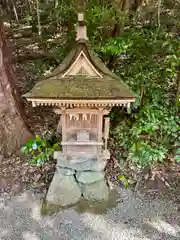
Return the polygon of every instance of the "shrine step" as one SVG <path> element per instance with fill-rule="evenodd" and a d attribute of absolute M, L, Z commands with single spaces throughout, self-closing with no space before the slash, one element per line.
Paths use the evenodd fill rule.
<path fill-rule="evenodd" d="M 85 162 L 91 160 L 97 160 L 97 156 L 93 155 L 81 154 L 83 155 L 78 155 L 74 156 L 68 155 L 67 157 L 67 161 L 70 161 L 72 163 L 80 163 Z"/>
<path fill-rule="evenodd" d="M 104 170 L 106 166 L 107 162 L 107 160 L 103 159 L 101 159 L 97 161 L 97 159 L 91 159 L 84 161 L 82 160 L 84 160 L 82 157 L 81 161 L 77 162 L 72 160 L 69 161 L 65 160 L 61 160 L 59 159 L 58 158 L 56 167 L 57 171 L 64 169 L 69 169 L 81 172 L 84 171 L 95 171 L 99 172 Z"/>
<path fill-rule="evenodd" d="M 55 152 L 54 154 L 54 158 L 61 161 L 61 160 L 65 160 L 75 163 L 84 162 L 90 160 L 97 160 L 97 155 L 93 154 L 82 153 L 74 154 L 66 154 L 66 155 L 61 152 Z"/>
<path fill-rule="evenodd" d="M 65 161 L 63 160 L 70 161 L 72 163 L 86 162 L 87 161 L 91 160 L 108 159 L 110 158 L 110 154 L 108 150 L 104 150 L 98 157 L 97 154 L 93 153 L 82 152 L 77 154 L 74 153 L 70 154 L 63 154 L 62 152 L 58 151 L 54 152 L 54 159 L 57 159 L 59 161 Z"/>

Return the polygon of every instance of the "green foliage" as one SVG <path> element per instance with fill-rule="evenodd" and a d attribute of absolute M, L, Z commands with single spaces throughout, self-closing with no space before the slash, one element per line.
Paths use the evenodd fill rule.
<path fill-rule="evenodd" d="M 127 178 L 123 175 L 119 175 L 118 174 L 117 179 L 122 185 L 123 183 L 124 188 L 128 188 L 129 186 L 129 182 Z"/>
<path fill-rule="evenodd" d="M 29 140 L 23 147 L 22 145 L 21 151 L 25 154 L 27 154 L 31 164 L 36 164 L 34 165 L 40 166 L 44 164 L 46 162 L 52 159 L 52 158 L 54 151 L 58 150 L 59 148 L 59 147 L 58 143 L 54 143 L 52 137 L 48 136 L 43 137 L 37 136 L 35 137 L 37 138 Z"/>
<path fill-rule="evenodd" d="M 175 158 L 176 162 L 180 163 L 180 147 L 178 147 L 176 151 L 176 153 Z"/>
<path fill-rule="evenodd" d="M 149 145 L 148 143 L 141 140 L 137 143 L 134 143 L 131 148 L 129 154 L 129 159 L 139 167 L 145 167 L 149 165 L 151 165 L 159 161 L 160 162 L 162 162 L 164 159 L 166 155 L 167 151 L 167 149 L 166 149 L 161 145 L 158 146 L 154 144 L 154 147 L 153 145 Z"/>
<path fill-rule="evenodd" d="M 123 38 L 119 37 L 115 37 L 117 38 L 109 38 L 105 44 L 100 48 L 101 52 L 112 55 L 116 55 L 125 54 L 130 47 L 131 47 L 133 43 L 131 39 L 129 37 L 127 40 Z"/>
<path fill-rule="evenodd" d="M 123 36 L 117 38 L 109 39 L 101 48 L 102 53 L 117 55 L 116 72 L 120 74 L 136 93 L 137 97 L 136 102 L 132 104 L 131 109 L 127 111 L 132 114 L 128 117 L 124 112 L 125 117 L 123 121 L 123 112 L 120 113 L 121 122 L 114 128 L 111 134 L 115 141 L 114 148 L 117 152 L 121 151 L 120 158 L 127 159 L 131 162 L 139 167 L 144 167 L 165 160 L 170 153 L 178 146 L 179 138 L 178 134 L 180 129 L 179 126 L 180 118 L 178 114 L 174 103 L 173 94 L 175 82 L 174 80 L 179 70 L 177 67 L 179 64 L 179 54 L 178 50 L 179 46 L 177 42 L 171 37 L 162 32 L 155 38 L 156 32 L 152 29 L 144 29 L 136 29 L 136 31 L 130 31 L 124 32 Z M 144 93 L 142 98 L 142 88 Z M 110 114 L 113 116 L 114 111 Z"/>
<path fill-rule="evenodd" d="M 129 161 L 140 167 L 144 167 L 166 159 L 168 157 L 173 155 L 178 162 L 180 141 L 178 137 L 180 117 L 178 114 L 179 100 L 177 89 L 178 76 L 180 75 L 180 40 L 179 29 L 180 16 L 179 18 L 180 6 L 179 1 L 162 1 L 160 10 L 153 0 L 142 5 L 132 14 L 132 8 L 124 10 L 113 1 L 106 1 L 92 0 L 87 2 L 87 6 L 85 12 L 89 41 L 92 47 L 107 64 L 113 59 L 111 66 L 113 71 L 120 75 L 125 82 L 130 86 L 137 96 L 136 102 L 132 104 L 130 109 L 121 109 L 114 108 L 110 115 L 112 124 L 111 135 L 114 140 L 114 145 L 111 146 L 120 160 Z M 39 46 L 54 54 L 59 62 L 63 59 L 71 48 L 75 36 L 75 32 L 77 13 L 84 6 L 79 6 L 77 2 L 64 0 L 65 1 L 40 1 L 40 17 L 42 28 L 42 36 Z M 56 64 L 37 60 L 29 63 L 29 67 L 27 71 L 33 73 L 31 78 L 27 85 L 35 83 L 34 76 L 38 76 L 50 69 Z M 20 21 L 33 27 L 33 32 L 37 31 L 37 18 L 36 5 L 35 1 L 30 12 L 26 6 L 26 11 Z M 114 32 L 117 26 L 120 28 L 120 35 Z M 31 88 L 26 85 L 25 88 Z"/>

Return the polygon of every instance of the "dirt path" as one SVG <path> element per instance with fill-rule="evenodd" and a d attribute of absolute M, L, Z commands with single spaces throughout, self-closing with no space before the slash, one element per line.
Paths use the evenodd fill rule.
<path fill-rule="evenodd" d="M 105 214 L 95 214 L 91 212 L 78 212 L 76 208 L 72 208 L 60 211 L 51 216 L 42 217 L 40 211 L 40 202 L 38 197 L 34 198 L 32 192 L 28 191 L 19 196 L 17 196 L 12 199 L 7 200 L 1 197 L 0 206 L 0 240 L 14 240 L 18 239 L 33 240 L 57 240 L 61 239 L 68 240 L 78 239 L 81 240 L 92 240 L 96 239 L 103 240 L 154 240 L 180 240 L 180 215 L 178 211 L 178 206 L 174 203 L 170 203 L 166 200 L 153 200 L 149 198 L 139 197 L 135 197 L 132 191 L 119 189 L 119 197 L 117 205 L 113 208 L 109 209 Z"/>

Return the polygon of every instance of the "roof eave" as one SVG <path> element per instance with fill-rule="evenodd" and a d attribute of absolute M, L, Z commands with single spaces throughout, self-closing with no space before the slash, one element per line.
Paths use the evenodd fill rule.
<path fill-rule="evenodd" d="M 91 106 L 100 107 L 106 107 L 121 106 L 125 106 L 129 107 L 130 105 L 130 103 L 134 102 L 136 98 L 116 99 L 74 99 L 64 99 L 46 98 L 40 98 L 26 97 L 27 101 L 32 102 L 33 107 L 38 106 L 47 106 L 66 107 L 76 107 L 74 106 L 83 107 L 93 107 Z"/>

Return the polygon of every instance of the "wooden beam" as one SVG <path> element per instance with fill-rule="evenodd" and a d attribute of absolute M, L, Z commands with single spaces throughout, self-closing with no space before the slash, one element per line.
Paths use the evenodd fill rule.
<path fill-rule="evenodd" d="M 101 111 L 97 109 L 85 108 L 69 108 L 71 109 L 67 109 L 65 110 L 66 114 L 99 114 L 99 111 Z M 60 109 L 54 109 L 54 112 L 57 114 L 61 114 L 62 112 L 62 110 Z M 103 115 L 107 115 L 110 111 L 111 110 L 103 109 Z"/>
<path fill-rule="evenodd" d="M 89 60 L 86 55 L 83 51 L 81 51 L 76 59 L 72 64 L 68 70 L 64 73 L 62 77 L 65 77 L 67 75 L 76 75 L 76 71 L 79 72 L 77 71 L 81 68 L 80 67 L 84 66 L 84 67 L 87 71 L 88 66 L 90 67 L 88 72 L 90 76 L 95 77 L 99 76 L 98 77 L 102 78 L 102 76 Z M 83 62 L 82 64 L 80 60 L 81 56 L 83 56 L 85 61 L 84 60 L 84 64 Z M 71 73 L 72 69 L 75 69 L 74 74 Z M 77 66 L 78 62 L 79 64 L 78 69 Z"/>
<path fill-rule="evenodd" d="M 61 115 L 58 123 L 57 130 L 58 133 L 62 133 L 62 122 Z"/>
<path fill-rule="evenodd" d="M 65 109 L 62 110 L 61 118 L 61 122 L 62 126 L 61 124 L 62 128 L 62 142 L 65 142 L 67 140 L 66 131 L 66 118 Z M 63 153 L 67 152 L 66 151 L 66 148 L 63 148 Z"/>
<path fill-rule="evenodd" d="M 99 146 L 103 146 L 103 142 L 101 141 L 102 142 L 98 142 L 94 141 L 94 142 L 91 141 L 87 142 L 89 141 L 85 142 L 65 142 L 63 140 L 61 144 L 64 146 L 80 145 L 86 145 L 93 146 L 91 145 Z"/>
<path fill-rule="evenodd" d="M 98 137 L 98 142 L 102 142 L 102 132 L 103 118 L 103 110 L 101 107 L 99 110 L 98 121 L 97 126 L 98 124 L 97 129 L 98 127 L 97 131 L 98 129 L 98 134 L 97 139 Z M 100 156 L 102 148 L 101 146 L 98 146 L 98 156 Z"/>
<path fill-rule="evenodd" d="M 122 106 L 122 105 L 126 106 L 127 103 L 130 103 L 135 101 L 136 100 L 135 98 L 127 99 L 115 99 L 109 100 L 111 99 L 101 100 L 95 100 L 91 99 L 87 100 L 77 100 L 71 99 L 73 100 L 54 99 L 28 98 L 27 96 L 27 101 L 34 102 L 34 106 L 49 105 L 49 106 L 64 107 L 72 107 L 76 106 L 85 107 L 89 106 L 90 107 L 104 107 L 104 108 L 108 106 L 110 107 L 115 106 Z"/>
<path fill-rule="evenodd" d="M 106 117 L 105 120 L 104 132 L 105 146 L 105 151 L 107 148 L 107 141 L 109 137 L 109 132 L 110 122 L 110 118 L 108 117 Z"/>

